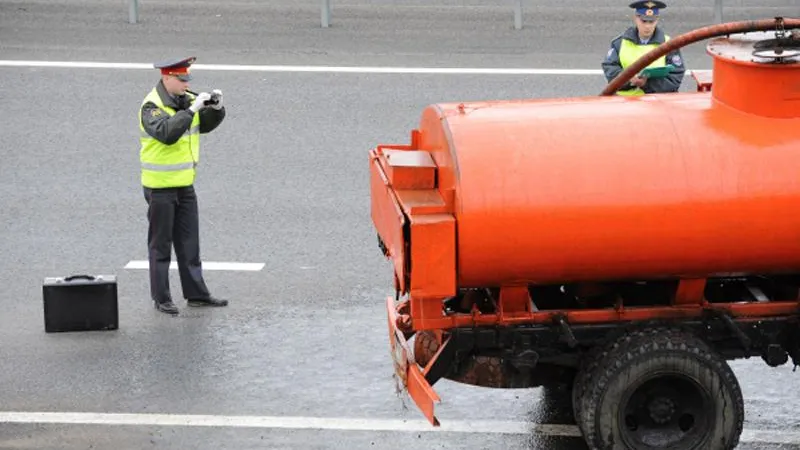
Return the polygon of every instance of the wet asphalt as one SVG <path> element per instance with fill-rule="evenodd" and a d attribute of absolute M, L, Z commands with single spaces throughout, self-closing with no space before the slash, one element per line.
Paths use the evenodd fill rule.
<path fill-rule="evenodd" d="M 0 412 L 102 412 L 421 420 L 413 404 L 396 394 L 385 326 L 384 299 L 392 293 L 391 267 L 380 255 L 370 217 L 367 151 L 378 143 L 405 143 L 424 106 L 441 101 L 597 95 L 605 83 L 599 76 L 443 75 L 358 74 L 195 71 L 194 90 L 223 89 L 228 116 L 218 130 L 204 137 L 197 190 L 200 204 L 203 260 L 265 263 L 259 272 L 206 271 L 206 279 L 214 294 L 231 300 L 227 309 L 188 309 L 181 300 L 179 317 L 161 315 L 151 307 L 146 270 L 123 269 L 130 260 L 146 260 L 146 208 L 138 177 L 137 105 L 158 79 L 154 70 L 0 67 L 3 146 L 0 175 Z M 589 17 L 557 1 L 525 2 L 525 29 L 513 30 L 513 10 L 504 2 L 439 2 L 433 7 L 418 1 L 334 1 L 332 28 L 320 29 L 318 3 L 234 1 L 141 2 L 140 24 L 127 24 L 127 8 L 121 1 L 4 1 L 0 1 L 0 60 L 43 60 L 147 63 L 167 57 L 195 54 L 199 63 L 390 66 L 511 67 L 597 69 L 610 41 L 627 23 L 627 8 L 604 0 Z M 282 448 L 585 449 L 580 438 L 530 434 L 394 432 L 215 427 L 127 426 L 0 423 L 0 449 Z M 742 449 L 800 449 L 790 438 L 800 435 L 800 375 L 787 366 L 771 369 L 759 359 L 732 362 L 745 395 L 747 435 Z M 117 275 L 121 329 L 107 332 L 45 334 L 43 326 L 42 279 L 80 273 Z M 548 424 L 574 424 L 567 405 L 542 396 L 541 389 L 501 391 L 459 385 L 445 380 L 435 386 L 444 401 L 436 410 L 441 421 L 494 420 Z M 799 15 L 794 0 L 730 3 L 727 20 Z M 675 34 L 712 22 L 711 2 L 693 0 L 674 7 L 666 23 Z M 684 51 L 690 68 L 711 68 L 701 45 Z M 173 296 L 181 298 L 177 271 L 171 271 Z M 777 430 L 775 439 L 762 439 L 771 430 Z M 695 87 L 688 77 L 683 90 Z"/>

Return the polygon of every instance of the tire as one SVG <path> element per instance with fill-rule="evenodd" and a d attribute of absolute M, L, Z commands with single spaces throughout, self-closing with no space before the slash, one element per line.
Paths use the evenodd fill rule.
<path fill-rule="evenodd" d="M 439 342 L 433 331 L 423 330 L 416 333 L 414 345 L 414 355 L 416 363 L 424 368 L 432 358 L 440 346 Z"/>
<path fill-rule="evenodd" d="M 573 386 L 571 396 L 574 417 L 577 425 L 581 432 L 585 434 L 580 418 L 586 391 L 591 382 L 592 374 L 597 366 L 599 365 L 604 352 L 603 346 L 597 346 L 591 348 L 581 359 L 576 376 L 573 381 Z"/>
<path fill-rule="evenodd" d="M 581 391 L 577 393 L 576 419 L 590 449 L 603 450 L 613 449 L 728 450 L 737 447 L 743 427 L 744 407 L 740 386 L 728 364 L 703 341 L 689 333 L 667 327 L 633 332 L 617 340 L 593 358 L 579 382 Z"/>

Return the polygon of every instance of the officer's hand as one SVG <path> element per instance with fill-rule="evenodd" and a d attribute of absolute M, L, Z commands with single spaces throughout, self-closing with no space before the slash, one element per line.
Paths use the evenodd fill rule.
<path fill-rule="evenodd" d="M 212 92 L 217 96 L 217 103 L 215 104 L 209 105 L 213 108 L 217 110 L 221 110 L 223 101 L 223 96 L 222 91 L 218 89 L 214 89 Z"/>
<path fill-rule="evenodd" d="M 632 79 L 631 82 L 634 86 L 640 87 L 640 88 L 644 86 L 647 80 L 647 78 L 646 77 L 638 76 L 638 75 Z"/>
<path fill-rule="evenodd" d="M 211 96 L 208 92 L 201 92 L 196 98 L 194 102 L 190 107 L 190 109 L 193 113 L 197 113 L 201 109 L 205 107 L 204 103 L 209 100 L 210 100 Z"/>

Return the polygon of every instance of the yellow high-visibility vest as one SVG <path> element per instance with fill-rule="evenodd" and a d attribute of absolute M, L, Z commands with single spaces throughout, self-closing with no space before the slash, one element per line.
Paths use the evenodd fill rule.
<path fill-rule="evenodd" d="M 632 64 L 642 56 L 660 45 L 661 44 L 654 44 L 638 45 L 627 39 L 622 39 L 620 45 L 619 60 L 623 70 Z M 640 88 L 637 87 L 633 89 L 625 91 L 618 90 L 616 95 L 633 96 L 643 95 L 646 93 Z M 666 64 L 666 57 L 662 56 L 646 67 L 664 67 Z M 669 36 L 665 36 L 665 42 L 670 40 Z"/>
<path fill-rule="evenodd" d="M 199 161 L 199 140 L 200 136 L 199 127 L 200 123 L 199 114 L 195 113 L 189 128 L 174 144 L 167 145 L 152 137 L 146 132 L 140 114 L 140 144 L 141 182 L 144 187 L 154 188 L 181 187 L 192 185 L 195 179 L 197 162 Z M 155 88 L 143 99 L 142 106 L 148 102 L 152 102 L 162 110 L 171 116 L 176 115 L 176 110 L 164 105 L 156 89 Z M 191 94 L 187 94 L 192 99 Z"/>

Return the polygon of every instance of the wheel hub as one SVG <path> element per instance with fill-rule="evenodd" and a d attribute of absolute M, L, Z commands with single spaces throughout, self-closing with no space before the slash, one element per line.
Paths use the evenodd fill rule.
<path fill-rule="evenodd" d="M 709 417 L 705 409 L 712 402 L 708 394 L 691 381 L 683 377 L 672 374 L 651 378 L 632 390 L 630 395 L 624 402 L 624 424 L 623 439 L 635 448 L 643 447 L 650 449 L 695 448 L 703 440 L 705 424 Z"/>
<path fill-rule="evenodd" d="M 671 420 L 676 408 L 675 402 L 671 398 L 660 396 L 649 402 L 648 408 L 651 419 L 658 424 L 665 424 Z"/>

